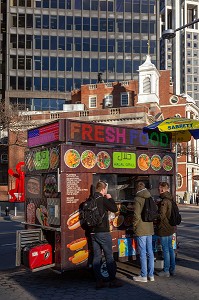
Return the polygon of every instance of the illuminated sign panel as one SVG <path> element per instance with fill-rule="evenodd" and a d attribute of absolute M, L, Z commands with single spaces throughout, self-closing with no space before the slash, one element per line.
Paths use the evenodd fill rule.
<path fill-rule="evenodd" d="M 66 141 L 75 142 L 97 144 L 105 144 L 126 146 L 130 146 L 152 148 L 159 148 L 170 149 L 171 145 L 170 134 L 159 132 L 145 133 L 140 129 L 135 129 L 128 127 L 110 125 L 95 123 L 83 122 L 79 122 L 71 120 L 66 120 Z"/>
<path fill-rule="evenodd" d="M 59 141 L 64 141 L 64 122 L 63 120 L 59 120 L 59 121 L 51 123 L 50 124 L 39 127 L 29 130 L 28 131 L 28 147 L 33 147 Z"/>

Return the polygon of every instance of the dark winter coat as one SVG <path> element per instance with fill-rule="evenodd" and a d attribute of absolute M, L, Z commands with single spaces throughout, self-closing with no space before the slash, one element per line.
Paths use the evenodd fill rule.
<path fill-rule="evenodd" d="M 170 225 L 169 223 L 169 219 L 171 215 L 171 211 L 172 205 L 171 201 L 174 201 L 172 196 L 170 192 L 160 193 L 160 198 L 162 199 L 159 204 L 159 214 L 157 226 L 157 235 L 160 236 L 168 236 L 172 235 L 175 231 L 175 227 Z"/>
<path fill-rule="evenodd" d="M 145 202 L 145 199 L 151 197 L 151 195 L 149 191 L 146 188 L 136 193 L 136 197 L 134 199 L 134 216 L 133 227 L 134 233 L 138 236 L 146 236 L 153 235 L 154 233 L 154 231 L 153 222 L 143 222 L 141 217 L 141 213 Z"/>
<path fill-rule="evenodd" d="M 116 212 L 118 211 L 117 206 L 113 198 L 108 199 L 105 197 L 103 197 L 101 193 L 97 192 L 94 195 L 94 197 L 96 197 L 97 204 L 101 217 L 104 214 L 103 220 L 101 224 L 100 225 L 93 228 L 92 232 L 96 232 L 94 233 L 101 232 L 109 232 L 110 230 L 108 215 L 108 212 Z"/>

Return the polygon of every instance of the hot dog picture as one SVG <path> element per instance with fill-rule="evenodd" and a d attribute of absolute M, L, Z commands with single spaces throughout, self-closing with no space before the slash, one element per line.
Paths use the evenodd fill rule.
<path fill-rule="evenodd" d="M 74 264 L 77 265 L 84 262 L 88 259 L 89 251 L 87 250 L 82 250 L 74 254 L 74 256 L 70 257 L 69 260 L 70 261 Z"/>
<path fill-rule="evenodd" d="M 81 224 L 80 217 L 80 212 L 78 211 L 74 213 L 69 217 L 69 220 L 68 218 L 67 223 L 69 230 L 73 230 L 78 228 L 78 226 L 79 228 Z"/>
<path fill-rule="evenodd" d="M 87 243 L 87 239 L 85 238 L 82 238 L 78 239 L 74 241 L 73 241 L 69 244 L 67 244 L 67 248 L 68 248 L 72 251 L 76 251 L 84 247 Z"/>

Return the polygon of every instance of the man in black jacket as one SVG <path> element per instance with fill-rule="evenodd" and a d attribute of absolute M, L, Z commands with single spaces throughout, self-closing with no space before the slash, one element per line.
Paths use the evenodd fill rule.
<path fill-rule="evenodd" d="M 119 287 L 123 285 L 116 277 L 116 265 L 115 261 L 113 257 L 112 246 L 112 238 L 110 232 L 108 215 L 108 211 L 113 212 L 117 212 L 117 206 L 114 201 L 110 194 L 107 194 L 107 185 L 104 181 L 99 181 L 96 186 L 96 191 L 94 195 L 96 199 L 98 208 L 100 213 L 103 218 L 102 223 L 92 229 L 91 237 L 92 241 L 93 249 L 93 269 L 95 274 L 96 280 L 96 289 L 102 288 L 106 286 L 102 279 L 102 276 L 100 270 L 101 269 L 102 249 L 106 260 L 107 269 L 109 274 L 110 284 L 109 282 L 109 287 Z"/>

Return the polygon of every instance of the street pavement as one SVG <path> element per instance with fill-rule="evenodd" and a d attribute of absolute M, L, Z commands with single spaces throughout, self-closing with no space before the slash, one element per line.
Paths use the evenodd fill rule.
<path fill-rule="evenodd" d="M 168 278 L 161 278 L 155 275 L 155 282 L 139 283 L 134 282 L 132 277 L 139 274 L 139 268 L 129 263 L 117 263 L 117 277 L 121 279 L 124 283 L 123 287 L 115 289 L 106 288 L 99 290 L 95 290 L 95 281 L 91 272 L 87 270 L 69 271 L 59 275 L 51 270 L 46 270 L 34 273 L 22 267 L 0 271 L 0 300 L 38 300 L 36 299 L 55 300 L 63 299 L 70 300 L 90 300 L 94 299 L 99 300 L 133 299 L 138 300 L 164 300 L 168 299 L 177 300 L 199 300 L 199 257 L 196 255 L 192 255 L 191 248 L 187 251 L 183 251 L 183 244 L 178 251 L 177 259 L 176 276 Z"/>

